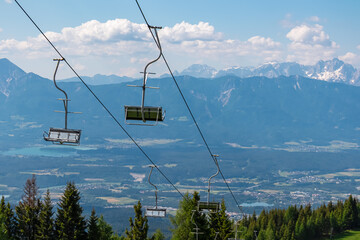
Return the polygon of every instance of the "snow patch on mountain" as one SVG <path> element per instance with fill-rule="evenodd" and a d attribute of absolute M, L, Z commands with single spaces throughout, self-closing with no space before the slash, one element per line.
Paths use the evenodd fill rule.
<path fill-rule="evenodd" d="M 218 101 L 220 101 L 221 102 L 223 107 L 226 106 L 229 101 L 229 100 L 231 96 L 231 92 L 236 88 L 232 88 L 230 89 L 225 91 L 221 93 L 220 98 L 219 96 Z"/>
<path fill-rule="evenodd" d="M 207 65 L 195 64 L 192 65 L 181 72 L 180 75 L 187 75 L 199 78 L 213 78 L 216 76 L 217 72 L 218 71 L 214 68 Z"/>
<path fill-rule="evenodd" d="M 322 72 L 318 73 L 316 79 L 320 80 L 329 81 L 332 79 L 336 79 L 339 80 L 344 81 L 346 80 L 344 76 L 341 71 L 343 67 L 342 65 L 340 68 L 334 71 L 326 71 L 326 70 Z"/>

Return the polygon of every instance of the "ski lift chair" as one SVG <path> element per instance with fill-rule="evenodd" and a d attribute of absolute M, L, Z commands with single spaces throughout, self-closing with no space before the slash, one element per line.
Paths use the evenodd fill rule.
<path fill-rule="evenodd" d="M 166 209 L 148 208 L 146 210 L 145 216 L 150 217 L 158 217 L 162 218 L 166 217 Z"/>
<path fill-rule="evenodd" d="M 56 128 L 50 128 L 48 133 L 45 132 L 44 134 L 44 138 L 46 141 L 50 141 L 55 143 L 64 144 L 69 144 L 78 145 L 80 142 L 81 130 L 68 129 Z"/>
<path fill-rule="evenodd" d="M 198 236 L 204 234 L 204 232 L 199 232 L 199 230 L 201 230 L 196 223 L 195 219 L 194 218 L 194 217 L 196 210 L 192 210 L 191 222 L 196 226 L 194 227 L 192 232 L 190 232 L 196 236 L 196 240 L 197 239 L 200 237 Z"/>
<path fill-rule="evenodd" d="M 136 125 L 155 126 L 158 122 L 162 122 L 164 120 L 165 114 L 163 111 L 162 107 L 145 106 L 145 92 L 146 88 L 155 89 L 160 89 L 157 87 L 150 87 L 146 86 L 147 80 L 149 74 L 155 74 L 147 71 L 148 67 L 152 64 L 159 60 L 162 54 L 162 49 L 160 43 L 159 37 L 158 36 L 157 29 L 161 29 L 161 27 L 157 27 L 149 26 L 150 29 L 154 29 L 155 34 L 156 38 L 156 43 L 160 51 L 158 57 L 150 62 L 146 65 L 143 73 L 143 86 L 127 85 L 130 87 L 142 87 L 142 102 L 141 106 L 124 106 L 125 114 L 125 123 L 129 125 Z M 146 122 L 155 122 L 150 124 Z M 134 122 L 129 122 L 129 120 L 132 121 Z"/>
<path fill-rule="evenodd" d="M 62 61 L 65 59 L 55 59 L 53 60 L 58 62 L 57 63 L 53 79 L 55 87 L 59 90 L 64 93 L 65 97 L 64 99 L 57 99 L 63 101 L 64 107 L 64 111 L 54 111 L 57 112 L 64 112 L 65 114 L 65 128 L 54 128 L 50 127 L 49 132 L 44 131 L 43 137 L 45 141 L 49 141 L 55 144 L 70 145 L 79 145 L 80 143 L 81 130 L 69 129 L 67 127 L 67 119 L 68 113 L 80 113 L 78 112 L 69 112 L 68 109 L 68 104 L 69 100 L 66 92 L 57 86 L 55 78 L 56 78 L 56 74 L 61 60 Z"/>
<path fill-rule="evenodd" d="M 215 213 L 219 211 L 220 206 L 220 202 L 210 202 L 210 187 L 211 179 L 219 174 L 220 170 L 217 159 L 218 155 L 213 155 L 213 157 L 217 167 L 217 172 L 209 178 L 208 183 L 208 193 L 207 200 L 206 202 L 202 201 L 199 201 L 198 204 L 198 211 L 206 211 L 211 213 Z"/>
<path fill-rule="evenodd" d="M 155 189 L 155 201 L 156 203 L 155 208 L 146 208 L 145 216 L 149 217 L 153 217 L 164 218 L 166 217 L 166 209 L 160 208 L 158 208 L 157 199 L 157 191 L 158 191 L 157 187 L 153 184 L 151 183 L 150 179 L 151 173 L 152 175 L 152 171 L 154 167 L 155 166 L 150 166 L 151 168 L 148 179 L 148 181 Z"/>
<path fill-rule="evenodd" d="M 206 211 L 213 212 L 217 212 L 219 211 L 220 203 L 218 202 L 198 202 L 198 210 L 201 211 L 208 210 Z"/>
<path fill-rule="evenodd" d="M 147 121 L 156 121 L 154 122 L 163 121 L 164 119 L 164 114 L 162 110 L 162 107 L 154 107 L 146 106 L 142 107 L 136 106 L 125 106 L 125 115 L 127 120 L 134 120 L 146 122 Z"/>

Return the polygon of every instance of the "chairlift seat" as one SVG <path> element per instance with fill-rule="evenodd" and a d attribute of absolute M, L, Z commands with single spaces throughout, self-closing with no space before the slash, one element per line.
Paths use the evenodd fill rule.
<path fill-rule="evenodd" d="M 198 202 L 198 209 L 199 211 L 206 210 L 214 212 L 217 212 L 219 209 L 220 203 L 218 202 Z"/>
<path fill-rule="evenodd" d="M 52 141 L 53 143 L 64 144 L 71 144 L 76 145 L 80 144 L 80 142 L 81 130 L 68 129 L 56 128 L 50 128 L 49 133 L 44 134 L 44 139 L 47 141 Z"/>
<path fill-rule="evenodd" d="M 144 120 L 142 117 L 142 110 L 141 106 L 125 106 L 125 116 L 126 120 L 133 120 L 144 121 L 142 120 L 149 121 L 163 121 L 164 119 L 164 115 L 162 111 L 162 107 L 153 107 L 145 106 L 144 109 Z"/>
<path fill-rule="evenodd" d="M 166 217 L 166 209 L 152 208 L 147 208 L 146 211 L 145 216 L 150 217 L 159 217 L 161 218 Z"/>

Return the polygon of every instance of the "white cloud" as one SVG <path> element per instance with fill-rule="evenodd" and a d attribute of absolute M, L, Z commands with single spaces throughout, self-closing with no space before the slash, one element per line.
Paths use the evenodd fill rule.
<path fill-rule="evenodd" d="M 322 26 L 318 24 L 312 26 L 303 24 L 302 25 L 294 27 L 286 36 L 291 42 L 288 47 L 289 53 L 287 57 L 287 61 L 294 61 L 298 62 L 302 64 L 313 64 L 320 60 L 330 59 L 336 56 L 336 50 L 340 47 L 333 41 L 331 41 L 329 35 L 325 33 Z"/>
<path fill-rule="evenodd" d="M 4 31 L 2 30 L 4 29 L 0 28 L 0 32 Z"/>
<path fill-rule="evenodd" d="M 294 27 L 294 24 L 292 20 L 292 14 L 289 13 L 285 15 L 284 19 L 280 21 L 281 26 L 285 28 L 290 28 Z"/>
<path fill-rule="evenodd" d="M 145 24 L 140 24 L 132 23 L 128 20 L 124 19 L 117 19 L 113 20 L 110 20 L 104 23 L 100 23 L 100 22 L 96 20 L 92 20 L 81 25 L 77 27 L 73 28 L 68 27 L 63 29 L 60 34 L 56 33 L 51 33 L 55 41 L 63 41 L 65 42 L 74 41 L 77 43 L 86 43 L 109 42 L 116 42 L 120 40 L 135 41 L 141 41 L 149 38 L 149 33 L 147 28 Z"/>
<path fill-rule="evenodd" d="M 319 22 L 320 20 L 321 19 L 317 16 L 313 16 L 309 18 L 309 21 L 314 22 Z"/>
<path fill-rule="evenodd" d="M 209 41 L 218 40 L 222 38 L 222 33 L 215 33 L 215 28 L 208 23 L 200 22 L 195 25 L 190 24 L 185 22 L 180 22 L 182 23 L 177 24 L 172 27 L 165 27 L 164 29 L 160 30 L 161 34 L 161 39 L 170 42 L 178 42 L 185 41 L 198 40 Z"/>
<path fill-rule="evenodd" d="M 10 4 L 14 1 L 11 0 L 5 0 L 6 3 Z"/>
<path fill-rule="evenodd" d="M 357 67 L 360 66 L 360 56 L 351 52 L 347 52 L 345 55 L 341 56 L 339 56 L 339 59 L 345 62 Z"/>
<path fill-rule="evenodd" d="M 281 44 L 272 40 L 271 38 L 266 38 L 259 36 L 254 36 L 245 41 L 226 39 L 210 41 L 197 40 L 191 41 L 183 41 L 180 45 L 170 44 L 166 47 L 178 55 L 192 55 L 194 60 L 199 58 L 219 61 L 220 58 L 223 63 L 225 63 L 232 66 L 237 61 L 236 58 L 241 57 L 247 57 L 253 60 L 257 58 L 261 58 L 260 62 L 272 60 L 279 60 L 281 57 Z"/>
<path fill-rule="evenodd" d="M 80 71 L 86 69 L 86 66 L 85 66 L 81 64 L 75 64 L 74 69 L 78 71 Z"/>
<path fill-rule="evenodd" d="M 323 31 L 323 27 L 321 25 L 317 24 L 313 26 L 309 26 L 304 24 L 303 25 L 297 26 L 292 29 L 286 36 L 289 39 L 295 43 L 299 43 L 312 45 L 316 45 L 331 46 L 333 42 L 331 41 L 330 40 L 329 35 L 328 35 Z"/>
<path fill-rule="evenodd" d="M 72 28 L 68 27 L 62 29 L 61 32 L 45 32 L 47 36 L 62 53 L 65 57 L 74 57 L 123 58 L 131 64 L 141 64 L 150 59 L 157 54 L 157 49 L 154 43 L 146 25 L 142 24 L 133 23 L 126 19 L 115 19 L 102 23 L 96 20 L 92 20 L 78 26 Z M 223 34 L 215 31 L 215 28 L 208 23 L 202 22 L 195 24 L 182 22 L 170 27 L 165 27 L 159 31 L 159 37 L 164 49 L 167 53 L 179 55 L 191 59 L 191 63 L 200 62 L 207 58 L 215 60 L 222 59 L 224 64 L 233 65 L 237 57 L 253 57 L 259 60 L 257 64 L 264 61 L 275 60 L 279 60 L 281 55 L 281 44 L 269 38 L 258 36 L 252 37 L 245 41 L 229 39 L 224 39 Z M 44 39 L 42 35 L 30 38 L 24 41 L 20 41 L 13 39 L 9 39 L 0 41 L 0 53 L 18 53 L 29 58 L 42 58 L 47 57 L 51 54 L 52 50 L 48 43 Z M 224 59 L 225 55 L 228 59 Z"/>
<path fill-rule="evenodd" d="M 175 143 L 183 140 L 181 139 L 138 139 L 137 141 L 139 144 L 140 145 L 144 147 L 146 146 L 163 145 Z M 105 140 L 113 144 L 128 145 L 133 145 L 133 141 L 132 141 L 128 139 L 114 139 L 106 138 Z"/>
<path fill-rule="evenodd" d="M 94 20 L 85 23 L 79 26 L 73 28 L 67 27 L 62 29 L 61 33 L 53 32 L 45 32 L 46 36 L 57 46 L 68 54 L 74 55 L 85 56 L 90 54 L 95 55 L 110 55 L 115 56 L 125 54 L 142 53 L 146 53 L 153 48 L 153 41 L 146 25 L 142 24 L 133 23 L 125 19 L 110 20 L 104 23 Z M 183 22 L 172 27 L 166 27 L 159 31 L 161 42 L 178 44 L 185 41 L 207 41 L 221 39 L 221 33 L 214 33 L 214 27 L 206 23 L 202 22 L 193 25 L 185 22 Z M 14 39 L 2 40 L 0 43 L 0 51 L 13 50 L 23 51 L 26 50 L 30 52 L 37 50 L 48 48 L 46 41 L 40 36 L 33 38 L 29 38 L 25 41 L 18 41 Z"/>

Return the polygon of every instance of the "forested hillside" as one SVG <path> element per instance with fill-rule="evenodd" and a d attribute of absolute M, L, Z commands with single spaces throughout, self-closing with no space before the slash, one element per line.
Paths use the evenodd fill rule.
<path fill-rule="evenodd" d="M 185 194 L 174 217 L 170 217 L 173 227 L 171 228 L 172 236 L 166 236 L 174 240 L 197 239 L 223 239 L 236 238 L 248 240 L 266 240 L 271 239 L 278 240 L 299 240 L 322 239 L 360 226 L 360 202 L 351 195 L 345 201 L 331 202 L 324 204 L 316 209 L 312 209 L 311 205 L 302 206 L 290 206 L 286 209 L 272 209 L 268 211 L 264 210 L 257 216 L 254 211 L 252 216 L 244 215 L 240 221 L 231 220 L 227 213 L 224 199 L 220 204 L 220 209 L 205 211 L 199 211 L 198 206 L 201 197 L 195 191 L 192 196 Z M 39 195 L 35 175 L 26 181 L 23 198 L 16 206 L 12 206 L 2 197 L 0 204 L 0 239 L 4 240 L 27 239 L 73 239 L 96 240 L 142 240 L 147 239 L 156 240 L 167 239 L 159 229 L 149 238 L 149 227 L 148 218 L 143 215 L 143 210 L 140 201 L 134 206 L 135 217 L 129 219 L 129 226 L 120 236 L 113 231 L 112 226 L 107 223 L 102 216 L 98 217 L 94 208 L 87 220 L 81 207 L 80 194 L 74 183 L 69 182 L 66 187 L 55 208 L 51 199 L 51 194 L 48 190 L 42 200 Z"/>

